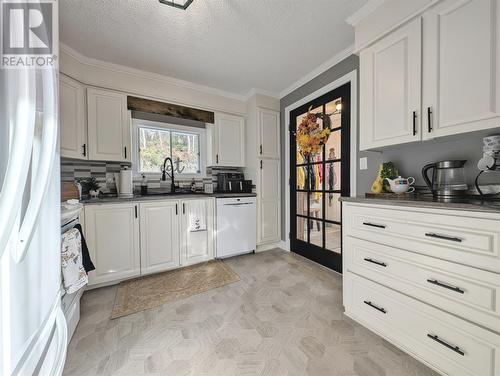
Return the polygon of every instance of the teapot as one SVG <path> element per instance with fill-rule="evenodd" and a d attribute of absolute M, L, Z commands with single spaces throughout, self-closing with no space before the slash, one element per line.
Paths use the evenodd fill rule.
<path fill-rule="evenodd" d="M 396 177 L 398 178 L 393 179 L 385 178 L 388 182 L 390 186 L 391 191 L 397 194 L 407 193 L 411 193 L 415 191 L 415 188 L 410 186 L 416 181 L 413 177 L 404 178 L 400 176 Z"/>

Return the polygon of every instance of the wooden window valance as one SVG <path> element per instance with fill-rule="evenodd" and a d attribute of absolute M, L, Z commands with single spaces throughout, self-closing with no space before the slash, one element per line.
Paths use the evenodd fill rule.
<path fill-rule="evenodd" d="M 127 99 L 127 105 L 129 110 L 149 113 L 170 116 L 178 118 L 199 121 L 205 123 L 214 123 L 214 113 L 209 111 L 197 109 L 189 107 L 161 102 L 143 98 L 128 96 Z"/>

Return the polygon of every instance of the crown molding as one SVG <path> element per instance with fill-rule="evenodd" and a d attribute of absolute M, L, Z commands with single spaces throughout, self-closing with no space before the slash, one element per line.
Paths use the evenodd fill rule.
<path fill-rule="evenodd" d="M 351 45 L 346 48 L 338 53 L 334 56 L 309 73 L 303 77 L 298 80 L 287 88 L 280 92 L 279 97 L 281 99 L 302 86 L 329 69 L 351 55 L 354 51 L 354 45 Z"/>
<path fill-rule="evenodd" d="M 363 6 L 357 11 L 347 18 L 346 21 L 349 25 L 354 26 L 356 26 L 358 23 L 369 15 L 384 3 L 387 1 L 385 0 L 371 0 Z"/>
<path fill-rule="evenodd" d="M 280 93 L 278 93 L 270 91 L 264 89 L 256 88 L 252 88 L 245 96 L 246 100 L 250 99 L 253 96 L 258 94 L 274 98 L 280 99 Z"/>
<path fill-rule="evenodd" d="M 59 44 L 60 52 L 68 55 L 80 63 L 88 66 L 121 73 L 141 78 L 155 81 L 184 88 L 195 90 L 205 93 L 242 101 L 243 102 L 247 100 L 247 96 L 222 90 L 167 76 L 130 67 L 103 61 L 88 57 L 84 55 L 72 48 L 61 42 Z"/>

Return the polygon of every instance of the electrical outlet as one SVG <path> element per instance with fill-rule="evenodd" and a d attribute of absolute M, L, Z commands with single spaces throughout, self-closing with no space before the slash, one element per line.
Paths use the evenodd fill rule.
<path fill-rule="evenodd" d="M 368 168 L 368 164 L 367 157 L 363 157 L 359 159 L 359 169 L 362 170 L 367 170 Z"/>

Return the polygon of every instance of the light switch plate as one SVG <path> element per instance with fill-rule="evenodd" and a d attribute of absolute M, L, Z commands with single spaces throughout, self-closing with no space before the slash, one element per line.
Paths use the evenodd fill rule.
<path fill-rule="evenodd" d="M 368 168 L 368 164 L 367 157 L 363 157 L 359 159 L 359 169 L 362 170 L 367 170 Z"/>

